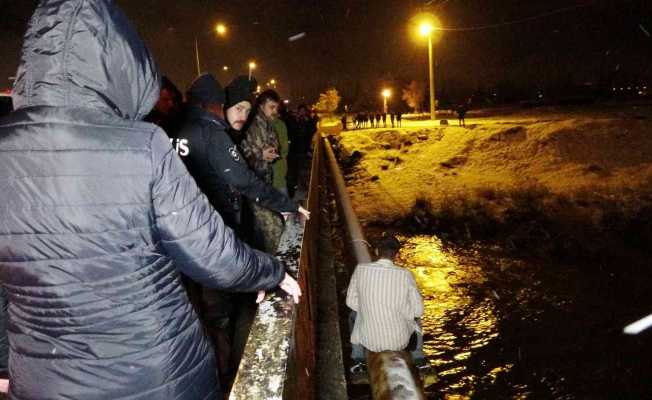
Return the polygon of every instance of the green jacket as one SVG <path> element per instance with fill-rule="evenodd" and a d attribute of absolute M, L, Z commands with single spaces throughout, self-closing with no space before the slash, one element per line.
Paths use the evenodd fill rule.
<path fill-rule="evenodd" d="M 279 157 L 272 165 L 273 171 L 273 187 L 280 190 L 287 190 L 287 180 L 288 164 L 287 157 L 289 152 L 288 133 L 287 127 L 284 121 L 278 118 L 272 122 L 272 126 L 277 135 L 279 145 L 278 149 Z"/>

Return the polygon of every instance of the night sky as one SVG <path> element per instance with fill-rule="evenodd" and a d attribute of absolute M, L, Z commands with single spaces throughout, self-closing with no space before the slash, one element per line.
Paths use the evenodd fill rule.
<path fill-rule="evenodd" d="M 214 72 L 220 81 L 227 82 L 235 73 L 246 74 L 248 60 L 258 62 L 257 79 L 263 82 L 275 77 L 282 95 L 296 102 L 314 101 L 319 92 L 334 85 L 349 103 L 364 105 L 378 100 L 380 89 L 387 84 L 397 90 L 412 80 L 427 81 L 427 45 L 409 30 L 410 18 L 420 11 L 433 11 L 447 30 L 436 45 L 437 92 L 454 100 L 478 90 L 518 89 L 526 92 L 569 84 L 638 84 L 652 81 L 652 2 L 644 0 L 386 0 L 248 0 L 232 1 L 198 0 L 118 0 L 153 52 L 162 70 L 184 90 L 195 76 L 194 37 L 198 38 L 203 70 Z M 25 26 L 36 2 L 32 0 L 0 0 L 0 58 L 0 77 L 14 76 Z M 218 38 L 212 30 L 216 22 L 224 22 L 230 28 L 227 38 Z M 291 43 L 287 38 L 302 32 L 307 33 L 303 39 Z M 222 71 L 223 64 L 231 67 L 228 73 Z M 0 87 L 8 87 L 10 83 L 5 81 Z"/>

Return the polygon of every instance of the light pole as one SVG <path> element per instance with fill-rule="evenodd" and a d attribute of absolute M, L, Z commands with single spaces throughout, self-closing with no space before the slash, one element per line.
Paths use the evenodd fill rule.
<path fill-rule="evenodd" d="M 253 61 L 249 63 L 249 79 L 251 82 L 253 70 L 256 69 L 257 66 L 255 62 L 254 63 Z"/>
<path fill-rule="evenodd" d="M 387 114 L 388 112 L 388 100 L 391 96 L 392 93 L 390 89 L 384 89 L 382 92 L 382 96 L 384 101 L 383 105 L 384 113 Z"/>
<path fill-rule="evenodd" d="M 199 37 L 195 36 L 195 53 L 196 59 L 197 75 L 199 76 L 201 73 L 201 67 L 199 49 L 198 38 Z M 227 29 L 226 25 L 222 23 L 218 23 L 215 27 L 215 31 L 218 36 L 222 36 L 222 37 L 226 36 L 227 30 Z"/>
<path fill-rule="evenodd" d="M 428 38 L 429 69 L 430 93 L 430 116 L 431 120 L 436 120 L 436 106 L 435 91 L 434 68 L 433 45 L 432 34 L 435 28 L 430 22 L 425 22 L 420 25 L 419 30 L 420 35 Z"/>
<path fill-rule="evenodd" d="M 198 39 L 195 35 L 195 48 L 196 62 L 197 72 L 197 76 L 201 75 L 201 70 L 200 59 L 199 50 Z"/>

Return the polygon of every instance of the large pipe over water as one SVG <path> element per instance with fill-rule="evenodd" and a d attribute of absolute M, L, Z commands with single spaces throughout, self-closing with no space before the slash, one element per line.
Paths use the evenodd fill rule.
<path fill-rule="evenodd" d="M 353 249 L 354 255 L 358 264 L 371 262 L 371 258 L 366 240 L 365 241 L 361 226 L 352 206 L 344 181 L 343 177 L 338 165 L 328 138 L 324 137 L 326 153 L 327 153 L 329 167 L 335 184 L 335 190 L 338 203 L 343 214 L 347 230 L 351 240 L 351 245 Z"/>
<path fill-rule="evenodd" d="M 379 353 L 367 352 L 367 364 L 371 389 L 375 400 L 392 400 L 425 399 L 422 386 L 411 357 L 410 353 L 388 351 Z M 345 225 L 350 237 L 354 255 L 358 264 L 371 262 L 371 256 L 358 219 L 354 211 L 339 167 L 328 138 L 324 137 L 325 146 L 329 167 L 335 186 L 335 194 L 344 218 Z"/>

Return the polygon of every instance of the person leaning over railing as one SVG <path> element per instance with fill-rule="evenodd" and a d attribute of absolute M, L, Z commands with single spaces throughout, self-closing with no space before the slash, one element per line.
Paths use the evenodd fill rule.
<path fill-rule="evenodd" d="M 298 300 L 299 287 L 276 258 L 249 248 L 234 235 L 195 184 L 161 128 L 139 121 L 151 110 L 159 95 L 159 72 L 144 43 L 112 0 L 41 0 L 29 24 L 13 93 L 16 111 L 0 121 L 0 262 L 0 279 L 9 299 L 10 398 L 25 400 L 67 399 L 72 400 L 192 400 L 217 399 L 221 395 L 209 342 L 181 284 L 180 272 L 206 286 L 239 291 L 267 290 L 279 285 Z"/>

